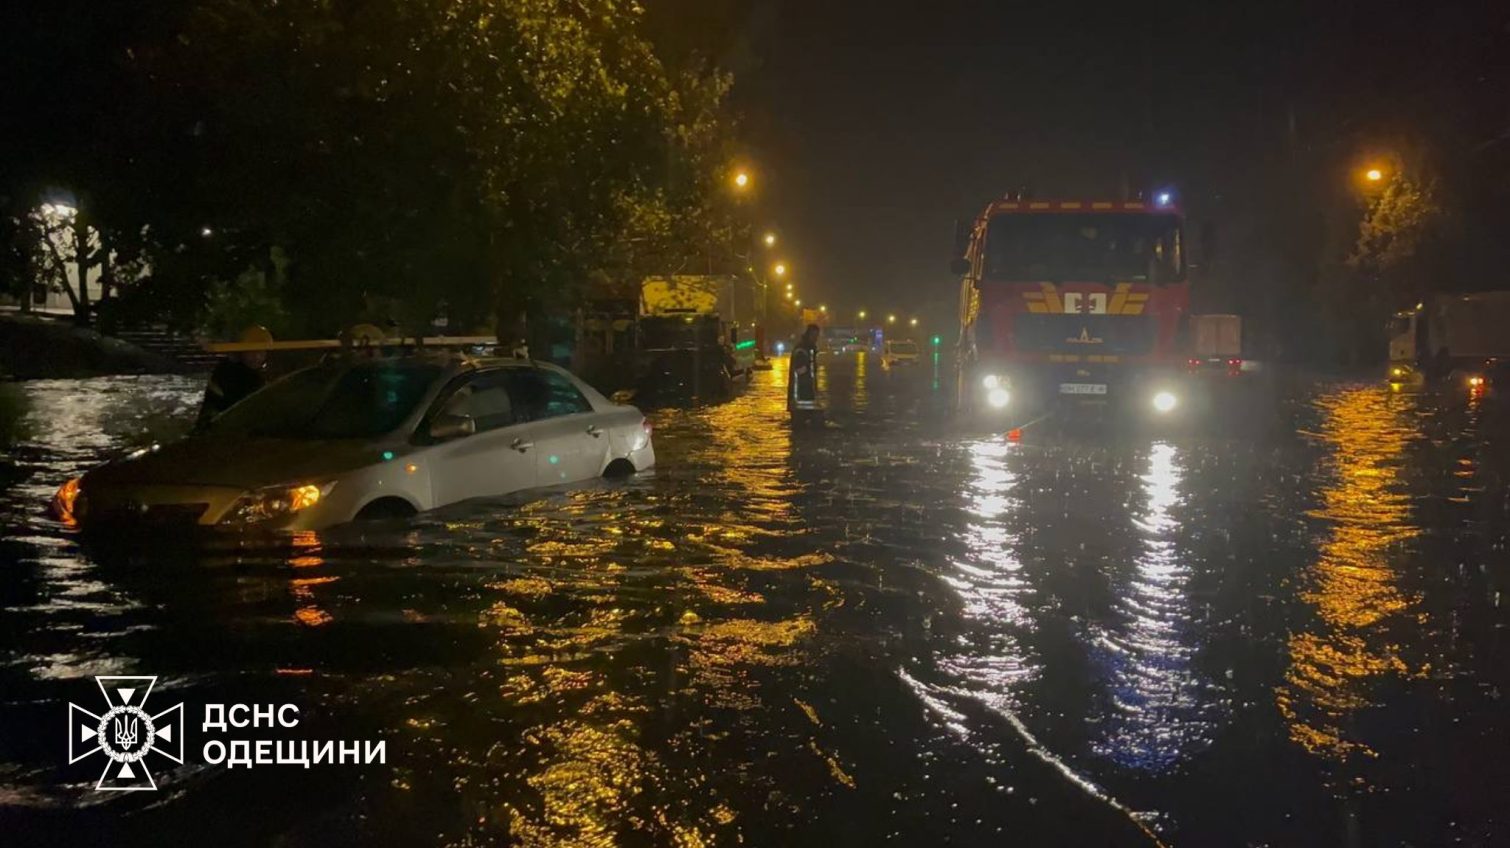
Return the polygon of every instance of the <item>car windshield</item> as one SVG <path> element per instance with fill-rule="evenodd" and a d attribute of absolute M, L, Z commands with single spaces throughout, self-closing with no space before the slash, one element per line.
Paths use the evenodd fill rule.
<path fill-rule="evenodd" d="M 1166 283 L 1184 278 L 1180 225 L 1177 216 L 1115 213 L 1062 214 L 1006 214 L 998 215 L 991 220 L 986 234 L 984 276 L 989 279 L 1016 281 L 1124 281 Z"/>
<path fill-rule="evenodd" d="M 319 366 L 298 372 L 271 384 L 230 409 L 210 427 L 213 432 L 295 439 L 343 439 L 372 437 L 389 433 L 405 421 L 443 370 L 438 364 L 415 362 L 371 362 L 354 365 Z"/>

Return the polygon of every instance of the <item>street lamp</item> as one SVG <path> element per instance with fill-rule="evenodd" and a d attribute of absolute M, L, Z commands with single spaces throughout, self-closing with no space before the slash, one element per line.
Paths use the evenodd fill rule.
<path fill-rule="evenodd" d="M 773 247 L 777 240 L 775 233 L 767 232 L 762 239 L 766 247 Z"/>
<path fill-rule="evenodd" d="M 826 305 L 824 305 L 820 304 L 819 308 L 819 312 L 826 313 L 827 309 Z"/>
<path fill-rule="evenodd" d="M 798 299 L 793 302 L 795 306 L 800 308 L 802 304 L 802 300 Z"/>
<path fill-rule="evenodd" d="M 785 275 L 788 267 L 783 263 L 777 263 L 773 268 L 774 274 L 779 277 Z"/>
<path fill-rule="evenodd" d="M 1378 182 L 1382 180 L 1384 175 L 1382 169 L 1375 167 L 1367 170 L 1364 175 L 1369 182 Z"/>
<path fill-rule="evenodd" d="M 748 172 L 744 170 L 738 170 L 733 177 L 733 182 L 736 188 L 742 190 L 748 188 L 751 178 Z"/>
<path fill-rule="evenodd" d="M 887 316 L 887 323 L 895 323 L 897 317 L 893 314 Z"/>
<path fill-rule="evenodd" d="M 858 319 L 863 320 L 866 318 L 867 314 L 866 310 L 858 310 Z"/>
<path fill-rule="evenodd" d="M 918 326 L 919 321 L 916 317 L 910 319 L 909 324 L 912 328 Z"/>

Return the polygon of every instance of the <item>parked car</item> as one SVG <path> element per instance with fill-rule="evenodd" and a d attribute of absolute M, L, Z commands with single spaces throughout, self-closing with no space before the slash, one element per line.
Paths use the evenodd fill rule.
<path fill-rule="evenodd" d="M 404 516 L 464 500 L 648 469 L 654 465 L 651 424 L 637 408 L 612 402 L 562 368 L 521 359 L 478 359 L 457 355 L 417 354 L 373 359 L 346 359 L 298 371 L 261 389 L 188 438 L 110 462 L 64 484 L 52 502 L 55 514 L 87 528 L 120 523 L 186 525 L 238 529 L 257 527 L 283 531 L 319 529 L 357 519 Z"/>

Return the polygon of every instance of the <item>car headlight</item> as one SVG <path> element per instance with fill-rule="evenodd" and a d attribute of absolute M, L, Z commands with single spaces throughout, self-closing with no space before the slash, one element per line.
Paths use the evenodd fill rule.
<path fill-rule="evenodd" d="M 56 519 L 67 524 L 74 524 L 78 518 L 77 507 L 79 506 L 81 477 L 74 477 L 62 484 L 55 494 L 51 505 L 53 514 Z"/>
<path fill-rule="evenodd" d="M 336 482 L 332 481 L 323 484 L 281 485 L 263 488 L 243 495 L 232 507 L 221 520 L 221 524 L 256 524 L 311 508 L 330 493 Z"/>
<path fill-rule="evenodd" d="M 1177 404 L 1177 398 L 1172 392 L 1166 391 L 1160 391 L 1155 393 L 1152 399 L 1152 404 L 1155 410 L 1161 413 L 1167 413 L 1174 409 Z"/>
<path fill-rule="evenodd" d="M 1001 409 L 1008 405 L 1010 401 L 1010 393 L 1004 388 L 997 387 L 990 390 L 987 395 L 987 403 L 994 408 Z"/>
<path fill-rule="evenodd" d="M 1472 388 L 1479 388 L 1483 386 L 1485 381 L 1484 377 L 1480 375 L 1473 375 L 1468 378 L 1468 385 Z"/>
<path fill-rule="evenodd" d="M 995 374 L 988 374 L 983 377 L 982 382 L 983 387 L 989 391 L 997 389 L 1001 386 L 1002 382 L 1000 377 Z"/>

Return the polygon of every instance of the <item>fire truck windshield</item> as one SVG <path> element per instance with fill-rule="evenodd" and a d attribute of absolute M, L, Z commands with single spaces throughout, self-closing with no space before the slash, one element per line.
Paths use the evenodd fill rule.
<path fill-rule="evenodd" d="M 1166 283 L 1181 281 L 1185 274 L 1180 223 L 1177 216 L 1119 213 L 998 214 L 989 221 L 984 248 L 984 279 L 1001 281 L 1138 282 Z"/>

